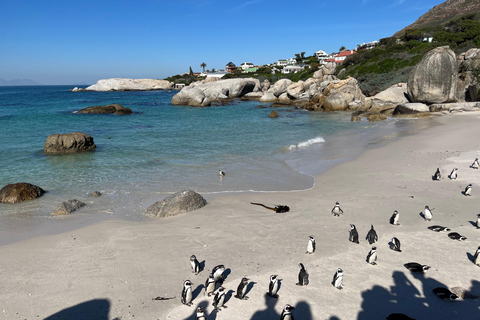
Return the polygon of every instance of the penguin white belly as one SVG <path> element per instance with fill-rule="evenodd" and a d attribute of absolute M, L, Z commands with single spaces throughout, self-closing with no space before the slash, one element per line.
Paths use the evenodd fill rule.
<path fill-rule="evenodd" d="M 186 291 L 185 298 L 185 304 L 189 304 L 192 300 L 192 291 L 193 290 L 189 289 Z"/>
<path fill-rule="evenodd" d="M 343 276 L 338 276 L 335 280 L 335 284 L 334 284 L 336 288 L 338 288 L 342 286 L 343 280 Z"/>
<path fill-rule="evenodd" d="M 311 241 L 309 241 L 307 247 L 307 252 L 311 254 L 312 253 L 314 252 L 313 245 Z"/>
<path fill-rule="evenodd" d="M 273 285 L 273 287 L 271 293 L 272 295 L 276 295 L 276 294 L 278 290 L 278 281 L 275 281 Z"/>
<path fill-rule="evenodd" d="M 225 299 L 225 294 L 222 294 L 218 301 L 217 306 L 215 307 L 219 308 L 223 306 Z"/>

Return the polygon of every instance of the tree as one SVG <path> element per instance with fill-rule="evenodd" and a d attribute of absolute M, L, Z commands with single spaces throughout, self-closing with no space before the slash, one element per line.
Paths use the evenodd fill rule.
<path fill-rule="evenodd" d="M 298 53 L 295 54 L 295 58 L 297 62 L 298 63 L 301 59 L 300 54 Z"/>
<path fill-rule="evenodd" d="M 208 65 L 206 63 L 202 62 L 202 64 L 200 66 L 203 68 L 203 72 L 205 72 L 205 67 Z"/>
<path fill-rule="evenodd" d="M 301 52 L 301 58 L 304 59 L 305 57 L 305 52 Z"/>
<path fill-rule="evenodd" d="M 191 66 L 190 65 L 189 74 L 193 76 L 194 74 Z"/>
<path fill-rule="evenodd" d="M 339 50 L 341 52 L 347 49 L 346 48 L 345 46 L 341 46 Z"/>

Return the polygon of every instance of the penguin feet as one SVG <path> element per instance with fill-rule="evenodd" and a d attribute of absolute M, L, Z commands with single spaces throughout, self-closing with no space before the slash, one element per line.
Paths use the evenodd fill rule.
<path fill-rule="evenodd" d="M 377 263 L 375 262 L 373 262 L 369 264 L 373 265 L 377 265 Z"/>
<path fill-rule="evenodd" d="M 342 290 L 344 288 L 340 286 L 335 288 L 338 288 L 336 289 Z"/>

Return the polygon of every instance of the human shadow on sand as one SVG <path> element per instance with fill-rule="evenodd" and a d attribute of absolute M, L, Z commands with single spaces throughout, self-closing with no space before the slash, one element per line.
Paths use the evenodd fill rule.
<path fill-rule="evenodd" d="M 271 297 L 266 293 L 264 296 L 265 301 L 266 309 L 261 310 L 254 313 L 250 320 L 279 319 L 281 315 L 284 305 L 278 306 L 278 299 Z M 307 320 L 313 320 L 310 307 L 308 303 L 304 301 L 301 301 L 295 305 L 291 305 L 295 308 L 292 313 L 294 318 L 298 319 Z"/>
<path fill-rule="evenodd" d="M 110 301 L 106 299 L 96 299 L 94 300 L 90 300 L 62 310 L 44 319 L 45 320 L 83 320 L 87 319 L 96 320 L 109 320 Z"/>

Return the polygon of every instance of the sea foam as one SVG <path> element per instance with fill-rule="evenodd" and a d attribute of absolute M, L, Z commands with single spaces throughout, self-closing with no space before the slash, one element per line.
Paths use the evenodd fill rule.
<path fill-rule="evenodd" d="M 297 144 L 290 145 L 288 148 L 288 150 L 294 150 L 311 146 L 312 145 L 321 143 L 325 142 L 324 138 L 320 136 L 319 137 L 313 138 L 306 141 L 301 142 Z"/>

